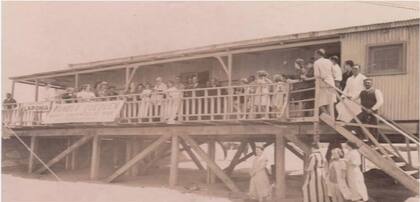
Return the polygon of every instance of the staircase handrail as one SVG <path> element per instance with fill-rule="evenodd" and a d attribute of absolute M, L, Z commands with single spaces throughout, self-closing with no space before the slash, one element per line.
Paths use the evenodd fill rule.
<path fill-rule="evenodd" d="M 414 142 L 415 144 L 420 145 L 420 143 L 418 139 L 412 134 L 401 129 L 400 128 L 399 130 L 400 126 L 396 127 L 397 124 L 394 122 L 395 125 L 392 124 L 388 122 L 386 117 L 383 115 L 379 115 L 378 113 L 372 112 L 373 115 L 388 126 L 390 127 L 407 138 Z M 359 106 L 364 110 L 369 110 L 363 106 L 359 103 L 349 98 L 349 96 L 345 94 L 342 90 L 328 83 L 323 79 L 321 79 L 322 82 L 335 89 L 335 90 L 345 96 L 344 97 L 344 98 L 349 100 Z"/>

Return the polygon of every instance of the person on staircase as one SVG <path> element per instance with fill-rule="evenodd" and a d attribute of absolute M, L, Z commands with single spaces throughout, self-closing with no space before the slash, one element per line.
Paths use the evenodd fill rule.
<path fill-rule="evenodd" d="M 314 65 L 314 74 L 315 78 L 322 80 L 319 86 L 318 98 L 318 102 L 320 114 L 325 113 L 330 115 L 335 113 L 330 111 L 329 106 L 336 102 L 336 98 L 335 91 L 333 88 L 335 85 L 333 73 L 333 63 L 329 60 L 325 58 L 326 53 L 324 49 L 319 49 L 315 51 L 314 56 L 315 60 Z"/>
<path fill-rule="evenodd" d="M 361 165 L 361 156 L 358 151 L 358 147 L 355 143 L 351 142 L 346 142 L 343 146 L 344 154 L 345 152 L 344 159 L 346 162 L 346 176 L 348 187 L 351 193 L 350 198 L 351 202 L 368 202 L 368 195 L 367 188 L 365 183 L 363 174 L 360 167 Z"/>
<path fill-rule="evenodd" d="M 338 113 L 338 115 L 337 119 L 346 122 L 350 122 L 355 116 L 361 112 L 361 108 L 358 104 L 356 104 L 361 102 L 357 99 L 354 98 L 358 97 L 361 91 L 364 90 L 364 86 L 363 82 L 366 78 L 367 77 L 360 73 L 360 65 L 356 64 L 352 66 L 352 76 L 349 78 L 347 80 L 345 88 L 344 87 L 342 98 L 346 98 L 351 99 L 357 103 L 350 101 L 351 100 L 344 99 L 336 105 L 336 109 Z"/>
<path fill-rule="evenodd" d="M 364 124 L 377 125 L 378 123 L 377 119 L 374 114 L 377 113 L 379 108 L 383 105 L 384 101 L 383 95 L 381 91 L 373 87 L 373 83 L 372 79 L 368 78 L 364 80 L 364 84 L 365 90 L 361 91 L 362 92 L 358 96 L 353 99 L 357 100 L 360 99 L 361 104 L 363 108 L 361 113 L 357 115 L 357 118 Z M 377 136 L 377 128 L 369 128 L 368 130 L 372 135 Z"/>

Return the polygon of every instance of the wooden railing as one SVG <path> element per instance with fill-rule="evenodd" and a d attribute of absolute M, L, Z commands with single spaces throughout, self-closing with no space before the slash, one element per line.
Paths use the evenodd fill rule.
<path fill-rule="evenodd" d="M 314 107 L 315 101 L 315 80 L 311 80 L 280 85 L 276 84 L 252 85 L 206 88 L 171 91 L 158 93 L 121 95 L 104 97 L 98 97 L 87 99 L 66 99 L 56 100 L 49 102 L 27 103 L 21 103 L 14 105 L 3 105 L 3 123 L 12 126 L 27 126 L 44 125 L 43 121 L 54 103 L 59 104 L 93 102 L 102 102 L 120 100 L 124 101 L 124 105 L 116 122 L 120 124 L 163 123 L 167 123 L 172 124 L 186 122 L 215 121 L 271 120 L 288 121 L 310 121 L 316 118 L 317 113 Z"/>

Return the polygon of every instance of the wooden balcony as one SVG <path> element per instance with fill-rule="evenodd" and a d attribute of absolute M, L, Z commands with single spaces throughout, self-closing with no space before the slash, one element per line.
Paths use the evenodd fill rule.
<path fill-rule="evenodd" d="M 3 124 L 11 128 L 60 126 L 67 125 L 134 125 L 153 124 L 157 125 L 172 124 L 202 124 L 233 123 L 260 122 L 266 121 L 291 123 L 300 122 L 312 122 L 318 120 L 317 111 L 315 107 L 315 79 L 307 81 L 292 83 L 281 86 L 277 84 L 253 85 L 205 88 L 146 94 L 134 94 L 103 97 L 97 97 L 89 99 L 64 99 L 31 103 L 20 103 L 3 106 Z M 124 102 L 120 113 L 113 122 L 53 123 L 46 123 L 45 120 L 54 105 L 79 104 L 96 102 L 101 103 L 112 101 Z"/>

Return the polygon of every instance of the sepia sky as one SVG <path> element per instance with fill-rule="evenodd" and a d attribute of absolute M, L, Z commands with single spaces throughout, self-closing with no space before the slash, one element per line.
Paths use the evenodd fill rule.
<path fill-rule="evenodd" d="M 3 2 L 2 12 L 2 65 L 3 93 L 10 90 L 10 82 L 7 77 L 68 68 L 67 64 L 84 62 L 188 48 L 219 43 L 296 33 L 399 20 L 415 18 L 419 17 L 418 11 L 405 8 L 419 8 L 418 2 L 394 2 L 387 4 L 363 2 Z M 30 94 L 18 89 L 16 97 L 20 100 L 26 100 Z"/>

